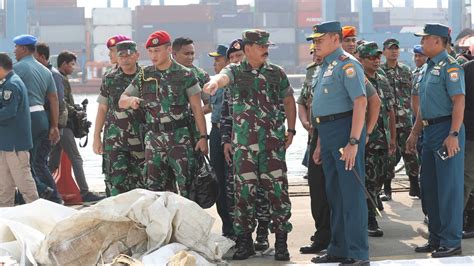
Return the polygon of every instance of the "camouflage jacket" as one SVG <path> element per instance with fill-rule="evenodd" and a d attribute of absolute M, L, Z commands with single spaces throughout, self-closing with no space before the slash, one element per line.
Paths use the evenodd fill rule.
<path fill-rule="evenodd" d="M 221 73 L 227 75 L 230 80 L 229 84 L 232 104 L 233 132 L 232 140 L 234 146 L 238 146 L 241 149 L 246 149 L 255 151 L 280 149 L 284 145 L 285 137 L 285 114 L 281 107 L 284 98 L 294 93 L 286 75 L 281 67 L 267 62 L 258 70 L 252 68 L 245 59 L 241 64 L 231 64 L 224 68 Z"/>
<path fill-rule="evenodd" d="M 202 69 L 198 67 L 194 66 L 193 65 L 190 69 L 194 74 L 197 79 L 198 79 L 199 85 L 202 89 L 204 86 L 204 84 L 208 83 L 210 81 L 210 77 L 208 73 Z M 201 94 L 201 98 L 202 100 L 205 104 L 209 102 L 210 98 L 210 95 L 203 92 Z"/>
<path fill-rule="evenodd" d="M 384 71 L 388 80 L 390 83 L 391 88 L 394 93 L 395 104 L 396 126 L 397 128 L 412 127 L 412 116 L 411 103 L 412 79 L 412 75 L 409 67 L 405 65 L 400 63 L 394 68 L 389 67 L 385 62 L 381 67 Z"/>
<path fill-rule="evenodd" d="M 222 144 L 226 143 L 230 144 L 232 139 L 232 123 L 233 125 L 232 116 L 232 108 L 231 103 L 232 101 L 230 91 L 228 87 L 226 87 L 225 89 L 224 87 L 224 92 L 223 103 L 221 109 L 220 130 L 221 136 L 221 140 Z"/>
<path fill-rule="evenodd" d="M 378 94 L 381 101 L 381 106 L 377 123 L 373 131 L 369 136 L 369 140 L 366 146 L 368 150 L 369 149 L 389 149 L 390 137 L 391 137 L 389 123 L 389 112 L 393 110 L 394 102 L 394 98 L 389 82 L 387 78 L 375 72 L 375 78 L 367 77 L 370 82 L 375 88 Z"/>
<path fill-rule="evenodd" d="M 118 107 L 118 102 L 121 95 L 139 71 L 140 68 L 137 64 L 137 73 L 130 75 L 125 74 L 120 67 L 108 72 L 103 78 L 99 96 L 97 102 L 107 105 L 108 109 L 106 115 L 103 139 L 104 137 L 104 151 L 118 150 L 143 151 L 142 140 L 140 136 L 140 124 L 144 121 L 143 113 L 139 111 L 135 111 L 131 109 L 124 110 Z"/>
<path fill-rule="evenodd" d="M 412 95 L 417 96 L 419 95 L 419 82 L 420 82 L 423 75 L 424 69 L 424 65 L 420 66 L 422 67 L 417 67 L 413 72 L 412 74 L 413 78 Z"/>
<path fill-rule="evenodd" d="M 304 105 L 310 110 L 310 106 L 312 102 L 313 90 L 312 84 L 313 80 L 313 76 L 317 75 L 316 71 L 317 72 L 319 73 L 320 67 L 315 63 L 311 63 L 313 64 L 308 65 L 306 69 L 307 70 L 305 79 L 299 96 L 296 102 L 297 104 Z"/>

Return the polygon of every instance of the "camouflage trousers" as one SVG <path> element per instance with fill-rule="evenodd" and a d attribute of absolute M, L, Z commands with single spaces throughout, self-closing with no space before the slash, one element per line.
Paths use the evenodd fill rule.
<path fill-rule="evenodd" d="M 178 129 L 179 133 L 176 132 L 164 133 L 156 133 L 148 132 L 145 139 L 145 166 L 143 171 L 146 178 L 146 189 L 153 191 L 168 191 L 178 193 L 178 188 L 181 196 L 185 197 L 189 197 L 189 189 L 192 179 L 192 170 L 195 162 L 192 144 L 191 145 L 190 136 L 182 134 L 182 129 Z M 180 141 L 175 141 L 177 133 L 179 135 Z"/>
<path fill-rule="evenodd" d="M 371 196 L 376 203 L 376 199 L 381 189 L 386 176 L 387 176 L 389 167 L 388 162 L 389 155 L 387 149 L 374 149 L 366 148 L 365 155 L 366 173 L 366 177 L 365 184 L 368 191 Z M 372 205 L 367 205 L 369 206 L 369 211 L 375 211 L 370 209 L 371 208 L 373 209 Z"/>
<path fill-rule="evenodd" d="M 268 200 L 265 196 L 265 191 L 261 187 L 257 187 L 257 191 L 256 206 L 255 205 L 256 213 L 256 218 L 259 223 L 264 222 L 270 222 L 271 219 L 270 214 L 270 208 Z M 232 161 L 228 166 L 227 181 L 226 191 L 228 207 L 229 213 L 233 219 L 234 218 L 235 204 L 235 195 L 234 191 L 235 185 L 234 175 L 232 171 L 233 167 Z"/>
<path fill-rule="evenodd" d="M 114 149 L 105 152 L 103 155 L 103 172 L 105 176 L 105 180 L 107 196 L 115 196 L 119 194 L 127 192 L 136 188 L 144 188 L 144 179 L 142 174 L 142 170 L 144 163 L 144 152 Z"/>
<path fill-rule="evenodd" d="M 255 224 L 257 200 L 257 192 L 260 188 L 263 194 L 262 198 L 267 200 L 269 205 L 270 224 L 269 228 L 271 232 L 290 232 L 292 228 L 289 218 L 291 217 L 291 205 L 288 193 L 287 169 L 285 159 L 285 149 L 274 150 L 254 151 L 236 147 L 234 155 L 235 208 L 234 213 L 234 232 L 238 235 L 254 232 Z"/>
<path fill-rule="evenodd" d="M 397 150 L 395 155 L 389 157 L 389 169 L 387 179 L 393 179 L 395 176 L 395 166 L 397 165 L 401 158 L 403 158 L 405 167 L 406 175 L 418 177 L 419 175 L 419 162 L 417 154 L 409 154 L 405 152 L 405 148 L 408 137 L 411 132 L 411 128 L 407 127 L 407 128 L 396 128 L 397 137 L 396 142 L 397 146 Z"/>

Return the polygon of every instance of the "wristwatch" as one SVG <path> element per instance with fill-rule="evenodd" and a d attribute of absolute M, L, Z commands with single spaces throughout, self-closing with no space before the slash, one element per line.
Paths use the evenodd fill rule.
<path fill-rule="evenodd" d="M 203 135 L 205 134 L 201 135 L 200 134 L 200 139 L 207 139 L 205 140 L 209 139 L 209 135 Z"/>
<path fill-rule="evenodd" d="M 450 130 L 449 135 L 454 137 L 458 137 L 459 133 L 458 131 L 451 131 Z"/>
<path fill-rule="evenodd" d="M 349 144 L 352 145 L 357 145 L 361 142 L 359 140 L 353 137 L 352 136 L 349 140 Z"/>
<path fill-rule="evenodd" d="M 287 129 L 287 133 L 288 132 L 293 134 L 294 137 L 296 134 L 296 130 L 294 129 Z"/>

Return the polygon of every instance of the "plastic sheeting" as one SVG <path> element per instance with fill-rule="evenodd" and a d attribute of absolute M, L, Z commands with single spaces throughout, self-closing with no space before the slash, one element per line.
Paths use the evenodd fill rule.
<path fill-rule="evenodd" d="M 136 258 L 152 253 L 168 243 L 179 243 L 183 245 L 190 251 L 194 251 L 208 261 L 220 261 L 223 255 L 233 246 L 234 242 L 224 237 L 210 233 L 215 220 L 195 203 L 173 193 L 167 192 L 154 192 L 138 189 L 114 197 L 108 198 L 91 207 L 83 209 L 79 211 L 42 200 L 29 204 L 12 208 L 0 209 L 0 255 L 9 255 L 21 263 L 27 260 L 32 263 L 63 265 L 111 263 L 113 258 L 121 254 L 126 254 Z"/>

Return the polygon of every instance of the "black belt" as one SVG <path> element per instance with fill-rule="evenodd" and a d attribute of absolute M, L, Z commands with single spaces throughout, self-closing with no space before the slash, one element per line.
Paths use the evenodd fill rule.
<path fill-rule="evenodd" d="M 220 128 L 220 123 L 216 123 L 212 122 L 212 127 L 215 128 Z"/>
<path fill-rule="evenodd" d="M 176 120 L 171 122 L 163 123 L 159 123 L 148 125 L 149 129 L 155 132 L 171 131 L 175 130 L 179 128 L 187 127 L 189 123 L 187 119 L 183 119 L 179 120 Z"/>
<path fill-rule="evenodd" d="M 449 116 L 442 116 L 444 117 L 440 117 L 431 119 L 427 119 L 422 121 L 423 126 L 425 127 L 436 124 L 450 120 L 453 117 Z"/>
<path fill-rule="evenodd" d="M 317 124 L 325 122 L 333 121 L 351 116 L 352 116 L 353 112 L 352 110 L 346 112 L 334 114 L 332 115 L 316 117 L 315 119 Z"/>

